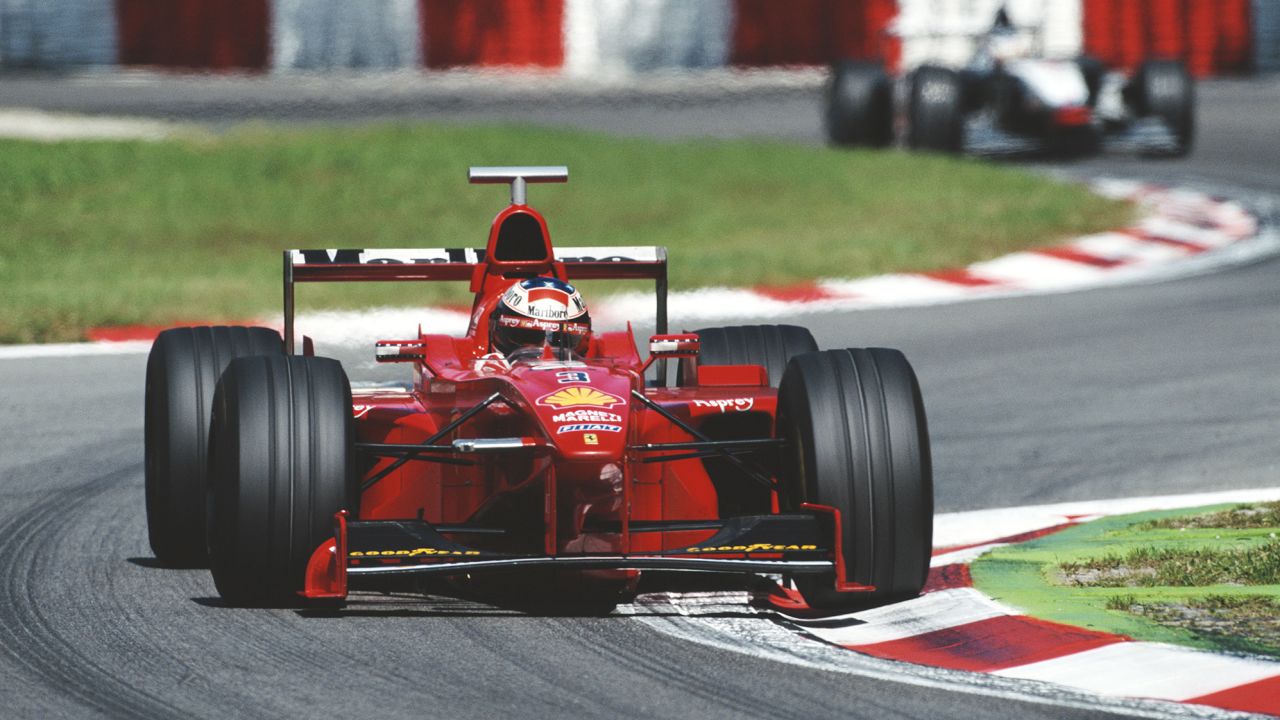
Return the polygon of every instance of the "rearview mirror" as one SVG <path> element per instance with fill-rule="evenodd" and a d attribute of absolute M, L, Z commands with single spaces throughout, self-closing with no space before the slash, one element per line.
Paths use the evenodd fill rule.
<path fill-rule="evenodd" d="M 700 337 L 694 333 L 680 334 L 654 335 L 649 339 L 649 351 L 651 358 L 696 357 L 700 352 Z"/>
<path fill-rule="evenodd" d="M 375 343 L 375 360 L 380 363 L 395 362 L 410 362 L 421 360 L 425 353 L 425 343 L 420 340 L 382 340 Z"/>

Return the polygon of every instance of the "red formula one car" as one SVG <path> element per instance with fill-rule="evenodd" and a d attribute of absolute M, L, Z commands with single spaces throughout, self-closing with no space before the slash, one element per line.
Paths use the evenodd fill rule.
<path fill-rule="evenodd" d="M 919 593 L 926 578 L 931 548 L 932 486 L 928 435 L 917 378 L 901 352 L 883 349 L 818 350 L 808 330 L 791 326 L 738 326 L 675 335 L 666 333 L 666 262 L 663 248 L 552 249 L 545 220 L 525 200 L 527 183 L 567 181 L 565 168 L 472 168 L 471 181 L 510 183 L 512 203 L 493 220 L 485 250 L 286 250 L 284 338 L 270 329 L 242 327 L 177 328 L 159 336 L 148 359 L 146 396 L 146 501 L 151 545 L 158 559 L 177 566 L 209 563 L 218 592 L 232 606 L 274 606 L 346 599 L 349 586 L 372 587 L 395 578 L 439 578 L 528 595 L 548 589 L 568 604 L 589 597 L 610 607 L 635 592 L 640 573 L 653 570 L 782 575 L 815 607 L 859 607 Z M 377 360 L 412 364 L 413 386 L 354 393 L 339 362 L 293 348 L 293 287 L 302 281 L 468 281 L 475 295 L 469 330 L 461 337 L 423 334 L 376 343 Z M 657 329 L 642 360 L 630 331 L 593 332 L 583 300 L 567 281 L 578 279 L 650 279 L 656 285 Z M 667 361 L 677 360 L 675 386 L 667 384 Z"/>

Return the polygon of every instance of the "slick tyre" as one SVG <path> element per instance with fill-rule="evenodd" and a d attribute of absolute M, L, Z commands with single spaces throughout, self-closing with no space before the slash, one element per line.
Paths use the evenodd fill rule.
<path fill-rule="evenodd" d="M 760 365 L 766 369 L 771 387 L 777 387 L 790 359 L 801 354 L 816 351 L 818 347 L 810 331 L 802 327 L 787 325 L 748 325 L 697 329 L 701 345 L 698 357 L 691 362 L 680 363 L 677 373 L 677 384 L 681 386 L 694 385 L 697 365 Z"/>
<path fill-rule="evenodd" d="M 964 85 L 958 72 L 947 68 L 925 65 L 914 72 L 911 82 L 908 115 L 909 124 L 908 145 L 914 149 L 947 153 L 960 153 L 963 147 L 964 111 Z"/>
<path fill-rule="evenodd" d="M 206 514 L 207 452 L 212 402 L 217 380 L 234 358 L 283 353 L 281 336 L 271 329 L 252 327 L 194 327 L 169 329 L 161 333 L 152 345 L 146 368 L 144 432 L 145 450 L 145 500 L 149 541 L 156 559 L 169 566 L 203 566 L 206 562 Z"/>
<path fill-rule="evenodd" d="M 1106 70 L 1105 65 L 1095 57 L 1089 56 L 1082 56 L 1076 59 L 1076 64 L 1085 83 L 1088 93 L 1087 104 L 1092 108 L 1096 108 Z"/>
<path fill-rule="evenodd" d="M 890 78 L 879 64 L 843 60 L 834 64 L 826 89 L 825 126 L 828 139 L 833 146 L 852 146 L 885 147 L 892 141 L 892 96 Z"/>
<path fill-rule="evenodd" d="M 209 546 L 211 571 L 218 592 L 230 606 L 279 607 L 300 605 L 306 565 L 313 551 L 333 534 L 333 515 L 344 508 L 356 516 L 359 490 L 353 465 L 354 439 L 350 384 L 340 364 L 333 359 L 298 356 L 260 356 L 232 361 L 217 387 L 212 418 Z"/>
<path fill-rule="evenodd" d="M 1182 62 L 1165 60 L 1143 62 L 1131 82 L 1129 93 L 1135 113 L 1143 117 L 1154 117 L 1161 120 L 1173 138 L 1173 146 L 1167 151 L 1152 154 L 1179 157 L 1189 154 L 1193 144 L 1195 127 L 1195 92 L 1194 83 Z"/>
<path fill-rule="evenodd" d="M 779 390 L 778 433 L 789 441 L 787 455 L 780 467 L 781 505 L 798 511 L 805 502 L 834 507 L 841 517 L 839 542 L 845 564 L 845 578 L 833 574 L 797 576 L 796 583 L 807 603 L 816 608 L 845 609 L 876 605 L 917 595 L 925 584 L 931 553 L 933 504 L 931 459 L 926 419 L 917 379 L 905 357 L 896 350 L 873 348 L 823 351 L 795 357 L 788 366 Z M 874 592 L 842 591 L 837 588 L 838 580 L 876 587 Z"/>

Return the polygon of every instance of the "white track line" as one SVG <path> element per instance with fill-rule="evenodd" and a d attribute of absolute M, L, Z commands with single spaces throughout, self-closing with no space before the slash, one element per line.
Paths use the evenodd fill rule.
<path fill-rule="evenodd" d="M 936 555 L 931 558 L 930 568 L 936 568 L 958 564 L 967 564 L 972 562 L 993 549 L 1007 545 L 1009 543 L 986 543 L 974 546 Z"/>
<path fill-rule="evenodd" d="M 72 140 L 161 140 L 174 134 L 176 128 L 173 124 L 136 118 L 88 116 L 53 113 L 30 109 L 0 109 L 0 137 L 49 142 L 58 142 Z"/>
<path fill-rule="evenodd" d="M 1259 502 L 1280 500 L 1280 487 L 1274 487 L 1162 496 L 1121 498 L 1070 502 L 1035 506 L 1004 508 L 937 514 L 934 521 L 934 546 L 942 548 L 973 544 L 1021 534 L 1059 525 L 1072 519 L 1080 520 L 1090 516 L 1126 514 L 1151 510 L 1177 509 L 1227 503 Z"/>
<path fill-rule="evenodd" d="M 805 630 L 828 642 L 842 646 L 866 645 L 902 639 L 961 625 L 1003 616 L 1020 615 L 1019 611 L 1001 604 L 972 588 L 956 588 L 929 593 L 914 599 L 841 617 L 852 624 L 842 627 L 812 627 Z M 804 620 L 795 620 L 798 625 L 805 627 Z"/>
<path fill-rule="evenodd" d="M 151 341 L 128 341 L 126 342 L 63 343 L 20 345 L 0 345 L 0 360 L 12 359 L 67 357 L 147 353 L 151 345 Z"/>

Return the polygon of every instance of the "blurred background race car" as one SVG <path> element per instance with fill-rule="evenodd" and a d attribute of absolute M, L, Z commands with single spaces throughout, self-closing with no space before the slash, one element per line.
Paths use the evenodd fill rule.
<path fill-rule="evenodd" d="M 1192 148 L 1195 123 L 1195 86 L 1187 68 L 1178 60 L 1148 59 L 1130 74 L 1108 71 L 1101 62 L 1089 57 L 1047 58 L 1039 26 L 1014 24 L 1002 6 L 988 29 L 972 34 L 962 30 L 924 31 L 903 17 L 892 32 L 944 42 L 956 35 L 974 35 L 973 52 L 958 68 L 945 63 L 942 51 L 893 80 L 883 64 L 845 59 L 835 63 L 825 93 L 825 127 L 830 143 L 843 146 L 887 146 L 900 136 L 909 148 L 956 153 L 979 146 L 1080 153 L 1101 148 L 1131 150 L 1150 155 L 1183 156 Z"/>

